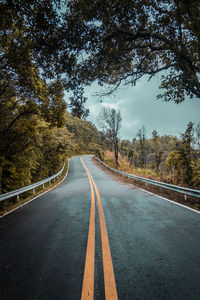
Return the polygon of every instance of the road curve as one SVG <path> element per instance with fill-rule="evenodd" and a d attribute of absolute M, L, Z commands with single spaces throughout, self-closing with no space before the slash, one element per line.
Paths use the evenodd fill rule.
<path fill-rule="evenodd" d="M 179 299 L 183 300 L 200 299 L 200 214 L 194 212 L 127 184 L 119 182 L 96 166 L 92 161 L 90 156 L 82 156 L 83 164 L 78 156 L 70 160 L 68 176 L 61 185 L 12 213 L 0 219 L 0 300 L 45 300 L 88 299 L 91 291 L 93 299 L 142 299 Z M 88 255 L 90 263 L 86 263 Z M 86 287 L 90 285 L 88 293 Z M 86 284 L 83 284 L 83 277 Z"/>

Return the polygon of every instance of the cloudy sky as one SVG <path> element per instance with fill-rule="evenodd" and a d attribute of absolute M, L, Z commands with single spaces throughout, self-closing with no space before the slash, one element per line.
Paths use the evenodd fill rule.
<path fill-rule="evenodd" d="M 178 104 L 171 102 L 166 103 L 161 100 L 156 100 L 156 95 L 162 92 L 158 89 L 160 82 L 158 75 L 149 82 L 144 77 L 139 81 L 135 87 L 121 87 L 117 93 L 117 94 L 108 98 L 102 98 L 102 104 L 94 95 L 98 88 L 96 85 L 86 89 L 86 96 L 88 97 L 87 106 L 90 110 L 90 115 L 88 119 L 98 126 L 97 121 L 100 112 L 103 107 L 110 107 L 121 111 L 122 119 L 122 124 L 120 132 L 120 138 L 132 140 L 136 136 L 138 129 L 144 125 L 146 129 L 147 135 L 149 138 L 154 128 L 161 136 L 166 134 L 179 136 L 180 132 L 184 132 L 187 126 L 187 123 L 191 121 L 197 124 L 200 120 L 200 99 L 189 99 L 182 103 Z"/>

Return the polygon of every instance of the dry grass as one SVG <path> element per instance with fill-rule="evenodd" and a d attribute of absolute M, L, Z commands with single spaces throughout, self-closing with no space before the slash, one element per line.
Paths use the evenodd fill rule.
<path fill-rule="evenodd" d="M 119 165 L 118 170 L 135 175 L 155 180 L 161 180 L 160 176 L 154 171 L 151 169 L 145 168 L 147 169 L 139 168 L 135 168 L 130 166 L 129 164 L 128 157 L 122 157 L 120 153 L 119 154 Z M 108 165 L 114 168 L 116 168 L 114 153 L 108 150 L 107 149 L 104 153 L 104 162 Z"/>
<path fill-rule="evenodd" d="M 96 165 L 97 165 L 107 173 L 109 174 L 117 180 L 126 184 L 129 183 L 133 184 L 133 187 L 138 187 L 148 191 L 166 198 L 172 201 L 180 203 L 196 210 L 200 211 L 200 199 L 195 197 L 187 196 L 186 200 L 183 194 L 166 189 L 149 184 L 130 178 L 125 177 L 122 175 L 115 173 L 107 168 L 101 164 L 94 158 L 93 160 Z M 113 165 L 112 163 L 112 167 L 115 167 L 114 163 Z M 106 159 L 104 162 L 107 164 Z"/>

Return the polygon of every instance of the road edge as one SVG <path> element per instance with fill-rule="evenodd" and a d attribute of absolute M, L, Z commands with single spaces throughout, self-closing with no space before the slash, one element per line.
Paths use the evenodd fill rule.
<path fill-rule="evenodd" d="M 46 191 L 41 193 L 33 198 L 22 204 L 9 211 L 2 215 L 0 215 L 0 219 L 12 213 L 22 207 L 28 204 L 36 199 L 52 190 L 61 184 L 66 178 L 68 174 L 69 169 L 69 165 L 70 157 L 68 160 L 67 166 L 67 170 L 65 175 L 61 181 L 57 184 Z"/>
<path fill-rule="evenodd" d="M 200 214 L 200 211 L 191 207 L 178 202 L 174 200 L 172 200 L 157 194 L 142 188 L 136 185 L 134 185 L 134 183 L 129 182 L 130 185 L 135 187 L 149 194 L 156 196 L 173 204 L 180 206 L 196 213 Z M 93 157 L 95 160 L 97 162 L 103 167 L 105 168 L 113 174 L 116 175 L 116 173 L 114 171 L 110 170 L 109 166 L 101 164 L 96 158 L 94 155 Z M 117 176 L 123 177 L 123 175 L 117 174 Z"/>

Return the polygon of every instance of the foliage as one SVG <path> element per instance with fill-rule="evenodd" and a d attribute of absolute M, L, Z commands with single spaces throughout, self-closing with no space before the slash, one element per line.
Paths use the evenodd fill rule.
<path fill-rule="evenodd" d="M 75 117 L 86 119 L 89 114 L 89 109 L 87 109 L 84 107 L 85 101 L 86 103 L 87 98 L 83 96 L 83 89 L 82 89 L 79 87 L 78 89 L 74 89 L 73 94 L 74 95 L 69 98 L 70 102 L 69 108 L 71 108 L 71 112 L 72 116 L 77 116 Z"/>
<path fill-rule="evenodd" d="M 39 180 L 58 171 L 66 157 L 71 154 L 96 153 L 103 159 L 102 150 L 114 150 L 116 163 L 118 166 L 118 151 L 121 151 L 120 159 L 126 167 L 149 171 L 168 181 L 197 186 L 199 182 L 200 134 L 199 124 L 194 128 L 191 122 L 180 138 L 166 136 L 161 137 L 154 131 L 151 139 L 146 139 L 144 127 L 139 131 L 137 137 L 131 141 L 119 141 L 118 134 L 121 122 L 121 113 L 114 110 L 105 110 L 103 114 L 104 130 L 99 132 L 94 125 L 85 120 L 89 112 L 84 106 L 86 99 L 83 93 L 83 85 L 88 85 L 97 80 L 100 85 L 109 84 L 113 90 L 122 82 L 133 85 L 144 75 L 151 77 L 163 70 L 168 70 L 160 86 L 166 90 L 163 96 L 166 101 L 173 100 L 177 103 L 183 101 L 185 95 L 200 97 L 199 72 L 199 48 L 200 42 L 199 19 L 199 4 L 197 0 L 192 1 L 144 0 L 133 1 L 95 0 L 91 1 L 89 6 L 86 0 L 61 1 L 57 0 L 30 0 L 0 1 L 0 193 L 9 191 Z M 66 113 L 66 105 L 64 98 L 64 89 L 73 90 L 73 95 L 70 99 L 71 114 Z"/>
<path fill-rule="evenodd" d="M 67 153 L 67 142 L 69 135 L 68 130 L 62 128 L 65 124 L 65 116 L 66 104 L 64 100 L 64 84 L 60 76 L 58 69 L 59 44 L 58 43 L 58 15 L 55 10 L 58 6 L 58 1 L 32 1 L 12 0 L 10 1 L 1 1 L 0 6 L 0 111 L 0 192 L 4 192 L 18 188 L 45 177 L 55 172 L 61 165 Z"/>
<path fill-rule="evenodd" d="M 100 138 L 99 133 L 95 126 L 90 122 L 79 118 L 70 114 L 67 114 L 66 125 L 67 130 L 72 134 L 71 143 L 72 149 L 72 153 L 75 154 L 79 154 L 94 153 L 100 156 L 101 158 L 101 153 Z"/>
<path fill-rule="evenodd" d="M 153 178 L 157 180 L 159 180 L 159 177 L 157 173 L 153 170 L 149 168 L 143 169 L 145 168 L 134 168 L 134 170 L 131 164 L 130 166 L 129 160 L 127 156 L 122 156 L 120 152 L 119 154 L 119 168 L 120 170 L 125 172 L 132 173 L 134 172 L 135 175 L 142 176 L 148 178 Z M 112 167 L 115 167 L 115 160 L 114 153 L 108 150 L 107 149 L 104 153 L 104 162 Z"/>
<path fill-rule="evenodd" d="M 13 190 L 45 178 L 50 176 L 57 172 L 62 165 L 62 164 L 68 154 L 70 134 L 66 128 L 49 127 L 49 124 L 42 120 L 36 115 L 30 117 L 30 116 L 25 115 L 14 124 L 6 136 L 1 142 L 0 170 L 1 186 L 2 193 Z"/>
<path fill-rule="evenodd" d="M 61 167 L 66 157 L 78 154 L 82 154 L 93 153 L 102 158 L 101 141 L 100 134 L 94 125 L 88 121 L 79 118 L 68 113 L 65 114 L 66 126 L 62 127 L 52 126 L 52 123 L 48 123 L 40 116 L 36 115 L 24 115 L 14 123 L 2 141 L 1 145 L 0 168 L 0 175 L 1 191 L 5 192 L 19 188 L 38 181 L 55 174 Z"/>
<path fill-rule="evenodd" d="M 30 91 L 34 88 L 29 80 L 30 78 L 27 68 L 36 67 L 36 69 L 40 68 L 40 73 L 43 78 L 56 78 L 60 71 L 59 69 L 58 59 L 62 51 L 66 51 L 67 50 L 62 48 L 62 44 L 59 40 L 61 35 L 61 25 L 62 21 L 59 14 L 60 5 L 60 1 L 38 0 L 33 0 L 27 1 L 21 0 L 0 1 L 0 7 L 1 49 L 1 65 L 5 69 L 9 69 L 13 75 L 15 74 L 20 80 L 21 85 L 28 88 Z M 69 63 L 67 57 L 65 57 L 65 64 Z M 9 68 L 6 68 L 7 64 Z"/>
<path fill-rule="evenodd" d="M 200 147 L 200 123 L 199 121 L 195 128 L 197 142 L 199 149 Z"/>
<path fill-rule="evenodd" d="M 63 82 L 56 73 L 57 58 L 59 49 L 56 45 L 50 47 L 55 41 L 55 31 L 57 27 L 58 16 L 56 14 L 53 1 L 24 1 L 19 0 L 15 1 L 2 1 L 0 4 L 0 30 L 1 28 L 0 40 L 0 119 L 4 121 L 1 127 L 0 137 L 2 138 L 10 129 L 16 121 L 26 115 L 38 114 L 43 116 L 47 122 L 51 122 L 54 125 L 62 126 L 65 122 L 64 118 L 65 114 L 66 104 L 63 99 Z"/>
<path fill-rule="evenodd" d="M 193 130 L 193 123 L 189 122 L 186 130 L 184 134 L 181 134 L 181 140 L 176 143 L 176 150 L 172 151 L 168 157 L 166 162 L 166 166 L 168 166 L 172 172 L 173 168 L 177 171 L 177 176 L 181 178 L 182 182 L 185 183 L 190 186 L 192 183 L 193 172 L 192 163 L 193 162 L 195 157 L 192 157 L 192 152 L 194 152 L 194 149 L 192 149 L 192 143 L 194 139 L 193 136 L 194 131 Z"/>
<path fill-rule="evenodd" d="M 139 137 L 140 149 L 139 158 L 141 167 L 144 168 L 146 168 L 146 130 L 144 126 L 143 125 L 142 129 L 139 129 L 137 135 L 138 139 Z"/>
<path fill-rule="evenodd" d="M 96 79 L 101 86 L 106 84 L 113 85 L 110 92 L 116 89 L 122 81 L 126 84 L 134 85 L 143 75 L 147 75 L 150 79 L 157 73 L 167 69 L 166 76 L 163 72 L 162 79 L 161 88 L 167 90 L 164 94 L 157 96 L 167 101 L 172 100 L 178 103 L 184 100 L 185 95 L 200 97 L 200 83 L 199 79 L 200 67 L 200 54 L 199 50 L 200 40 L 199 18 L 200 8 L 198 0 L 188 1 L 150 0 L 140 0 L 136 1 L 120 0 L 92 0 L 88 6 L 88 1 L 84 0 L 67 1 L 67 8 L 64 20 L 64 26 L 70 30 L 71 36 L 71 46 L 76 57 L 77 63 L 74 68 L 76 75 L 77 81 L 88 85 Z"/>
<path fill-rule="evenodd" d="M 123 140 L 119 142 L 119 169 L 123 171 L 150 178 L 163 181 L 174 184 L 197 188 L 200 189 L 200 153 L 198 136 L 195 137 L 194 132 L 194 123 L 189 122 L 184 133 L 181 134 L 179 138 L 172 136 L 159 136 L 158 132 L 154 130 L 152 133 L 152 138 L 147 139 L 144 135 L 145 135 L 144 127 L 139 130 L 139 134 L 135 137 L 131 143 L 129 140 Z M 104 160 L 110 165 L 114 167 L 114 154 L 112 149 L 109 151 L 104 151 Z M 143 145 L 145 148 L 145 156 L 146 164 L 144 164 L 144 156 L 140 155 L 143 150 Z"/>

